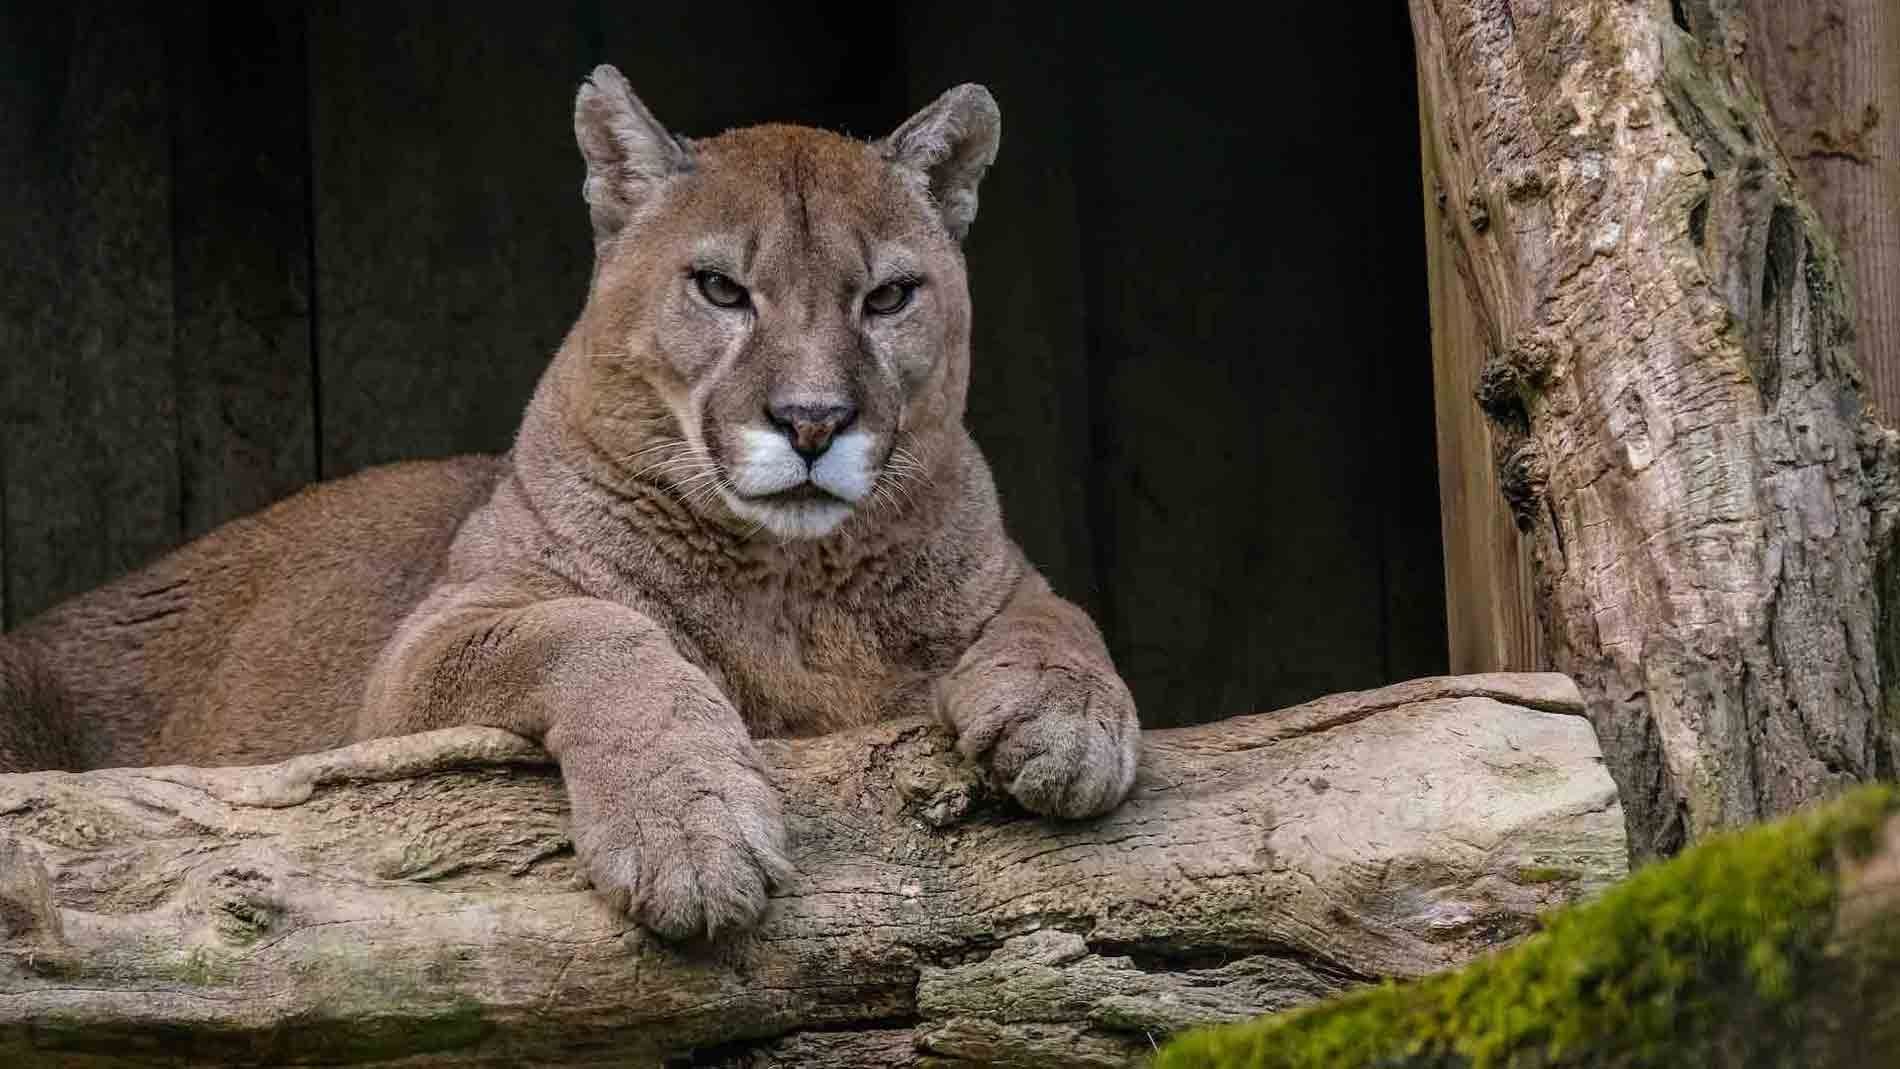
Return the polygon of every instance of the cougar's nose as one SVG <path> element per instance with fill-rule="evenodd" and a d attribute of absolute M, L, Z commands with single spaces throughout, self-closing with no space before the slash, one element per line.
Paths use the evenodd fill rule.
<path fill-rule="evenodd" d="M 768 407 L 768 418 L 786 434 L 796 452 L 809 463 L 816 461 L 827 449 L 835 435 L 850 426 L 858 414 L 857 408 L 849 404 L 775 404 Z"/>

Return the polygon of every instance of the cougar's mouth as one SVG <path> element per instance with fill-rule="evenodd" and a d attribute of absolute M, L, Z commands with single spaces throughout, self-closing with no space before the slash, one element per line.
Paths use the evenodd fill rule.
<path fill-rule="evenodd" d="M 814 457 L 797 453 L 784 434 L 747 426 L 731 437 L 736 447 L 723 465 L 727 473 L 728 505 L 742 517 L 786 538 L 817 538 L 834 531 L 868 497 L 878 476 L 877 438 L 859 428 L 837 436 L 822 453 Z"/>
<path fill-rule="evenodd" d="M 810 502 L 818 503 L 831 502 L 848 505 L 850 503 L 813 482 L 809 480 L 782 490 L 759 495 L 748 495 L 747 500 L 761 504 L 773 504 L 786 505 Z"/>

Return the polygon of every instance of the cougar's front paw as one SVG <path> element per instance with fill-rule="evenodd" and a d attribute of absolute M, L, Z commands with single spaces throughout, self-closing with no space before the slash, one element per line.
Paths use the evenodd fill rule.
<path fill-rule="evenodd" d="M 575 846 L 596 888 L 650 931 L 671 942 L 697 937 L 716 938 L 755 926 L 766 910 L 769 892 L 791 873 L 776 793 L 756 769 L 738 766 L 711 774 L 683 766 L 656 769 L 652 779 L 638 790 L 585 819 L 577 803 Z"/>
<path fill-rule="evenodd" d="M 1140 733 L 1133 700 L 1122 680 L 1110 669 L 1056 665 L 1000 664 L 962 668 L 953 699 L 963 708 L 945 710 L 951 723 L 959 726 L 959 750 L 986 764 L 992 775 L 1024 806 L 1038 813 L 1067 818 L 1094 816 L 1111 810 L 1125 797 L 1134 780 Z"/>

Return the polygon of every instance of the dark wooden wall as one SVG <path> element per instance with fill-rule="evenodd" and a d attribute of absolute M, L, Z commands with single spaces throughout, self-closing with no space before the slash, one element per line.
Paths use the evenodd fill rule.
<path fill-rule="evenodd" d="M 874 137 L 952 83 L 985 81 L 1004 107 L 1005 144 L 968 247 L 979 322 L 970 424 L 993 462 L 1013 530 L 1058 587 L 1097 614 L 1151 724 L 1202 720 L 1445 669 L 1446 643 L 1412 60 L 1403 12 L 1380 4 L 1296 5 L 1275 13 L 1275 36 L 1210 33 L 1205 18 L 1105 7 L 1079 23 L 1044 8 L 963 5 L 455 5 L 392 0 L 379 4 L 15 3 L 0 7 L 0 415 L 0 620 L 13 623 L 304 484 L 392 459 L 505 449 L 532 385 L 580 305 L 591 254 L 571 133 L 571 93 L 594 62 L 616 62 L 663 121 L 692 135 L 765 119 L 814 122 Z"/>

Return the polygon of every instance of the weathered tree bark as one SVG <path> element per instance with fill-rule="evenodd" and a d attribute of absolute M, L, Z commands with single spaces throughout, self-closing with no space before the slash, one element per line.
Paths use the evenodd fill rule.
<path fill-rule="evenodd" d="M 1412 0 L 1427 151 L 1453 260 L 1491 353 L 1473 387 L 1493 424 L 1503 493 L 1533 544 L 1539 615 L 1553 666 L 1577 679 L 1627 808 L 1637 858 L 1666 853 L 1707 830 L 1757 820 L 1894 770 L 1900 730 L 1883 693 L 1895 680 L 1878 594 L 1895 520 L 1895 436 L 1871 420 L 1853 357 L 1853 313 L 1834 248 L 1796 183 L 1740 58 L 1740 0 Z"/>
<path fill-rule="evenodd" d="M 471 728 L 371 743 L 255 769 L 156 769 L 0 776 L 0 1064 L 122 1065 L 176 1060 L 417 1064 L 634 1063 L 690 1054 L 698 1065 L 1123 1065 L 1185 1025 L 1249 1018 L 1383 977 L 1415 977 L 1458 965 L 1531 929 L 1540 911 L 1591 894 L 1625 875 L 1623 817 L 1574 687 L 1558 675 L 1427 679 L 1208 726 L 1150 733 L 1135 796 L 1109 818 L 1060 826 L 1028 819 L 992 796 L 930 725 L 904 722 L 833 737 L 765 744 L 792 821 L 798 871 L 757 933 L 722 946 L 671 948 L 644 935 L 583 889 L 571 856 L 559 783 L 539 752 L 507 734 Z"/>

